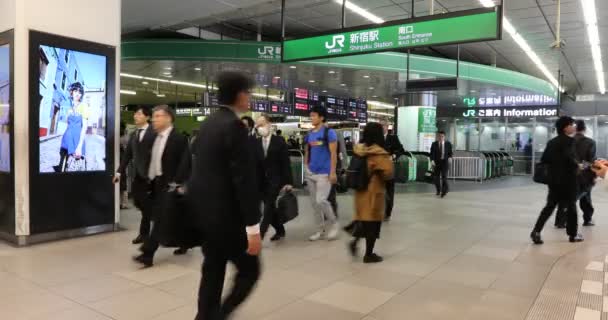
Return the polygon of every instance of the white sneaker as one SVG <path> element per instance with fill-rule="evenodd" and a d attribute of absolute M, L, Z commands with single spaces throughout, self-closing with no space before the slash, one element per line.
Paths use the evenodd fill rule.
<path fill-rule="evenodd" d="M 327 238 L 327 240 L 336 240 L 339 236 L 340 228 L 338 223 L 337 222 L 333 224 L 333 225 L 328 233 Z"/>
<path fill-rule="evenodd" d="M 309 241 L 317 241 L 322 239 L 326 236 L 325 235 L 324 231 L 320 231 L 316 233 L 309 237 Z"/>

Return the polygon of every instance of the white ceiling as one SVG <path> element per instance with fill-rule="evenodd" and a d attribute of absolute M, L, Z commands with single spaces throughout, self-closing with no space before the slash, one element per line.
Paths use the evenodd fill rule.
<path fill-rule="evenodd" d="M 563 53 L 550 48 L 554 40 L 557 0 L 506 0 L 505 5 L 505 15 L 542 59 L 550 71 L 557 75 L 559 69 L 565 74 L 565 83 L 570 93 L 593 93 L 598 91 L 596 78 L 584 23 L 584 19 L 580 0 L 561 0 L 561 37 L 567 42 Z M 123 0 L 123 32 L 157 28 L 177 30 L 193 26 L 221 30 L 228 26 L 234 30 L 256 32 L 260 27 L 265 38 L 276 39 L 280 36 L 280 0 L 175 0 L 169 3 L 164 0 Z M 286 36 L 301 35 L 340 28 L 341 16 L 341 7 L 332 0 L 286 0 Z M 494 55 L 498 66 L 544 78 L 541 72 L 515 43 L 505 31 L 502 41 L 464 45 L 461 57 L 470 61 L 491 65 Z M 412 0 L 349 0 L 388 21 L 409 18 Z M 608 0 L 596 0 L 603 56 L 608 58 Z M 481 7 L 479 0 L 435 0 L 435 13 L 457 11 Z M 429 15 L 430 0 L 415 0 L 416 16 Z M 347 11 L 346 21 L 348 26 L 367 24 L 371 22 Z M 435 52 L 450 57 L 456 57 L 456 46 L 435 48 Z"/>

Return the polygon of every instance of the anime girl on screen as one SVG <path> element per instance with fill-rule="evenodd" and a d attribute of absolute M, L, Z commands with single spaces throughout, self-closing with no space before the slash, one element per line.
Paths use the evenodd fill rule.
<path fill-rule="evenodd" d="M 85 142 L 89 112 L 89 107 L 84 101 L 84 86 L 79 82 L 75 82 L 69 86 L 70 101 L 71 105 L 67 112 L 67 128 L 64 133 L 61 142 L 61 146 L 59 151 L 60 155 L 60 160 L 59 164 L 53 167 L 56 172 L 67 172 L 66 168 L 70 157 L 77 161 L 81 160 L 85 161 L 86 151 Z M 85 167 L 82 171 L 86 170 Z"/>

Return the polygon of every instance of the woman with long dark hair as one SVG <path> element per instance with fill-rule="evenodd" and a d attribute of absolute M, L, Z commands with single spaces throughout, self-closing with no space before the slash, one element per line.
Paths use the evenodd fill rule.
<path fill-rule="evenodd" d="M 89 111 L 89 106 L 83 102 L 85 92 L 83 85 L 79 82 L 75 82 L 69 86 L 69 90 L 70 107 L 67 113 L 67 128 L 63 134 L 60 149 L 60 164 L 54 167 L 55 172 L 66 172 L 67 161 L 70 156 L 77 160 L 84 159 L 86 154 L 85 141 L 87 127 L 87 123 Z"/>
<path fill-rule="evenodd" d="M 369 178 L 369 182 L 367 190 L 355 192 L 355 207 L 354 222 L 352 232 L 354 239 L 350 242 L 349 247 L 351 254 L 356 258 L 358 242 L 362 238 L 366 239 L 366 250 L 364 258 L 364 263 L 377 263 L 383 261 L 382 257 L 374 253 L 374 248 L 376 241 L 380 236 L 381 226 L 384 216 L 385 194 L 385 182 L 393 178 L 393 163 L 390 155 L 384 148 L 384 137 L 382 124 L 373 122 L 367 124 L 363 132 L 363 137 L 360 144 L 356 145 L 354 148 L 355 155 L 366 158 L 367 162 Z"/>

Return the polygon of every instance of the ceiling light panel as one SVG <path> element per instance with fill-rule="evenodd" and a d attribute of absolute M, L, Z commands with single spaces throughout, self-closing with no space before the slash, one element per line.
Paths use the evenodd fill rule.
<path fill-rule="evenodd" d="M 605 76 L 601 49 L 599 32 L 597 24 L 598 21 L 596 7 L 596 0 L 581 0 L 588 38 L 591 49 L 592 56 L 598 84 L 598 89 L 601 94 L 606 94 Z"/>

